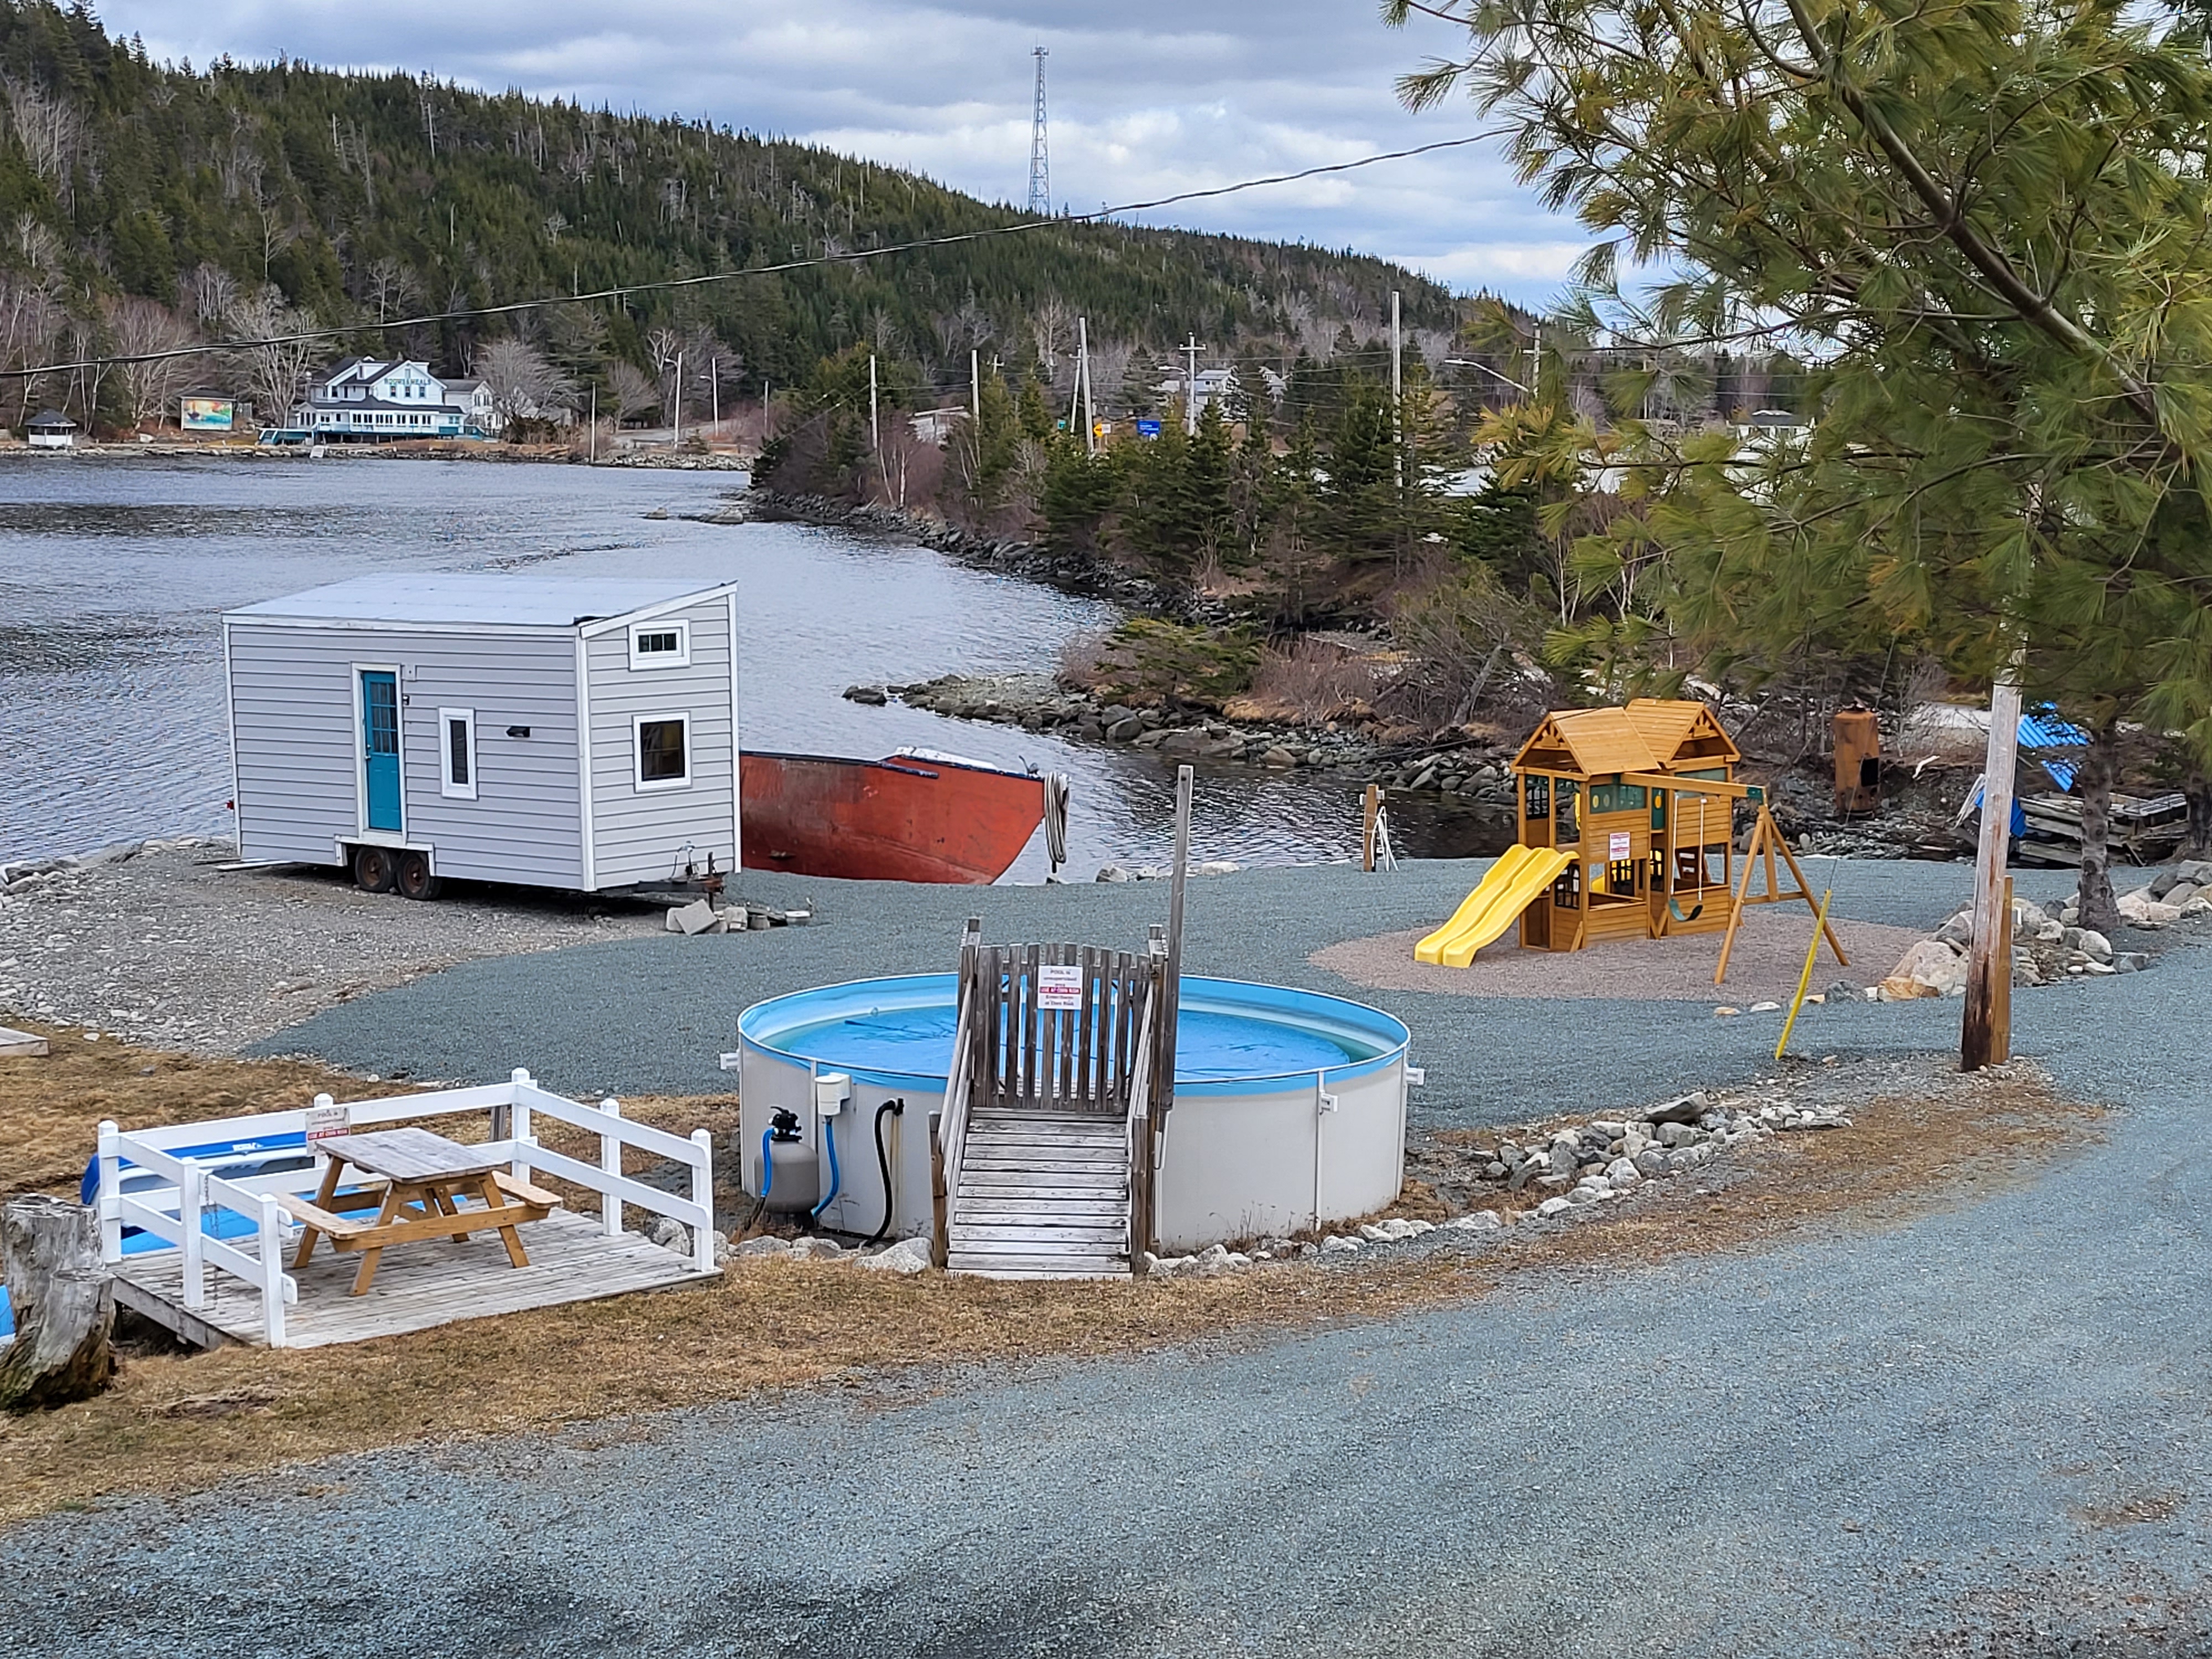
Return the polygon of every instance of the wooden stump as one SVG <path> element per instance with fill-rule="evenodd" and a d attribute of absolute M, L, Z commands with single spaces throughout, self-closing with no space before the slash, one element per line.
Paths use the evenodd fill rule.
<path fill-rule="evenodd" d="M 115 1312 L 112 1276 L 100 1259 L 98 1218 L 94 1209 L 41 1194 L 12 1200 L 0 1209 L 0 1273 L 4 1273 L 15 1325 L 15 1340 L 0 1352 L 0 1407 L 17 1412 L 48 1408 L 89 1398 L 107 1386 L 114 1370 L 111 1343 Z"/>

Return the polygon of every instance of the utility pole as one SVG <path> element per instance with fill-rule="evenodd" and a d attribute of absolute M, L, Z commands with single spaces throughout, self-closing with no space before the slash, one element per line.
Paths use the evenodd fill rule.
<path fill-rule="evenodd" d="M 1188 362 L 1185 402 L 1186 436 L 1194 436 L 1197 429 L 1197 410 L 1198 398 L 1195 382 L 1197 354 L 1200 348 L 1193 333 L 1188 336 L 1185 350 Z"/>
<path fill-rule="evenodd" d="M 589 460 L 595 464 L 596 459 L 597 420 L 596 410 L 597 386 L 593 385 L 591 389 L 590 398 L 589 431 L 587 442 Z"/>
<path fill-rule="evenodd" d="M 675 359 L 673 389 L 673 425 L 671 447 L 679 447 L 681 439 L 683 354 L 679 349 Z"/>
<path fill-rule="evenodd" d="M 713 427 L 719 434 L 720 426 L 719 404 L 719 359 L 710 357 L 710 398 Z"/>
<path fill-rule="evenodd" d="M 869 381 L 871 451 L 880 454 L 878 408 L 878 359 L 876 354 L 872 353 L 869 359 Z"/>
<path fill-rule="evenodd" d="M 1078 356 L 1076 381 L 1071 409 L 1071 422 L 1081 421 L 1086 456 L 1096 456 L 1095 415 L 1091 395 L 1087 343 L 1087 319 L 1078 317 Z"/>
<path fill-rule="evenodd" d="M 2014 802 L 2017 741 L 2022 702 L 2021 676 L 2023 653 L 2017 651 L 1993 684 L 1977 856 L 1975 893 L 1961 1040 L 1961 1070 L 1974 1071 L 2009 1060 L 2008 993 L 2013 965 L 2008 947 L 2010 917 L 2006 914 L 2007 859 Z"/>
<path fill-rule="evenodd" d="M 1033 51 L 1036 64 L 1032 139 L 1027 207 L 1028 213 L 1032 218 L 1047 216 L 1050 214 L 1047 121 L 1046 69 L 1047 49 L 1039 44 Z"/>
<path fill-rule="evenodd" d="M 1402 503 L 1405 483 L 1402 407 L 1402 337 L 1400 290 L 1393 290 L 1390 295 L 1389 318 L 1389 337 L 1391 357 L 1391 387 L 1394 444 L 1395 482 L 1399 498 Z"/>
<path fill-rule="evenodd" d="M 971 424 L 979 443 L 981 440 L 980 431 L 981 404 L 980 349 L 971 348 Z"/>

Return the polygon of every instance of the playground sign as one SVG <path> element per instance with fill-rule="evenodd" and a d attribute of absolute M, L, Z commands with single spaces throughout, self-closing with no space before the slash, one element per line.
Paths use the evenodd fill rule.
<path fill-rule="evenodd" d="M 1040 965 L 1037 970 L 1037 1007 L 1048 1011 L 1078 1011 L 1083 1006 L 1083 968 L 1079 965 Z"/>

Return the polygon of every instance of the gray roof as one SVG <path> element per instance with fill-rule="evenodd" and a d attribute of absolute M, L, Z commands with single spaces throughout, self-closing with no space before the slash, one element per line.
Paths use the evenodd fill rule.
<path fill-rule="evenodd" d="M 349 622 L 380 622 L 403 625 L 537 627 L 567 629 L 699 596 L 720 593 L 725 589 L 672 578 L 557 577 L 529 573 L 392 573 L 368 575 L 233 610 L 230 617 Z"/>
<path fill-rule="evenodd" d="M 30 428 L 50 428 L 62 427 L 75 428 L 77 423 L 61 411 L 48 408 L 26 424 Z"/>

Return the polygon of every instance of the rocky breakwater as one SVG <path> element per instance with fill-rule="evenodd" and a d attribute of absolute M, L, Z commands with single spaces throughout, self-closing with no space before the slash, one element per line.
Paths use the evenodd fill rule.
<path fill-rule="evenodd" d="M 1161 752 L 1169 757 L 1241 763 L 1283 769 L 1312 767 L 1346 771 L 1365 767 L 1374 750 L 1353 734 L 1270 725 L 1240 725 L 1200 711 L 1178 712 L 1103 701 L 1041 675 L 945 676 L 913 685 L 849 686 L 843 695 L 855 702 L 881 705 L 893 699 L 951 718 L 981 720 Z"/>
<path fill-rule="evenodd" d="M 1355 730 L 1231 718 L 1203 709 L 1179 710 L 1104 700 L 1042 675 L 949 676 L 908 685 L 853 684 L 842 695 L 852 702 L 878 706 L 895 700 L 951 718 L 982 720 L 1158 753 L 1171 759 L 1240 763 L 1278 769 L 1311 768 L 1377 782 L 1391 791 L 1460 797 L 1482 810 L 1504 816 L 1514 811 L 1513 780 L 1504 762 L 1460 742 L 1429 748 L 1383 748 Z"/>
<path fill-rule="evenodd" d="M 2148 951 L 2124 949 L 2098 930 L 2081 927 L 2077 896 L 2069 895 L 2049 907 L 2016 899 L 2014 914 L 2013 981 L 2015 988 L 2038 988 L 2072 979 L 2091 979 L 2143 970 L 2154 959 Z M 1888 975 L 1863 993 L 1869 1000 L 1887 1001 L 1964 996 L 1973 933 L 1972 912 L 1963 909 L 1951 916 L 1931 937 L 1911 945 Z M 2188 860 L 2159 872 L 2146 885 L 2120 896 L 2117 902 L 2124 928 L 2130 932 L 2157 933 L 2179 923 L 2202 924 L 2212 917 L 2212 860 Z M 1856 987 L 1839 985 L 1832 991 L 1858 994 Z"/>

